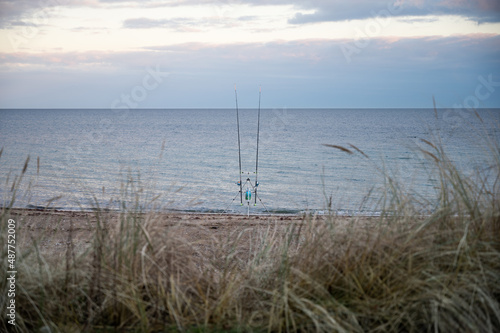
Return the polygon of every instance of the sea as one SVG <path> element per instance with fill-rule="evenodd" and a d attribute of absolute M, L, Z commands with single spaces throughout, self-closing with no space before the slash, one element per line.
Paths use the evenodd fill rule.
<path fill-rule="evenodd" d="M 238 109 L 222 109 L 0 109 L 0 205 L 22 208 L 49 208 L 62 210 L 129 209 L 193 212 L 251 214 L 296 214 L 305 212 L 324 213 L 331 212 L 342 215 L 377 215 L 383 210 L 384 200 L 390 197 L 392 189 L 389 182 L 396 181 L 398 190 L 414 197 L 424 210 L 432 210 L 439 188 L 438 174 L 432 158 L 424 150 L 436 155 L 433 145 L 443 147 L 450 161 L 465 175 L 487 174 L 492 167 L 492 150 L 497 149 L 500 142 L 500 109 L 461 110 L 447 109 L 309 109 L 272 108 L 259 110 L 255 109 Z M 245 198 L 247 188 L 251 193 L 250 201 Z"/>

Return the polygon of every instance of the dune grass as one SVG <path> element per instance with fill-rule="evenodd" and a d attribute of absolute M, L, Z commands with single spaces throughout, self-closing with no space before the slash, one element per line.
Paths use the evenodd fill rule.
<path fill-rule="evenodd" d="M 207 242 L 186 241 L 173 229 L 160 226 L 157 213 L 143 210 L 139 190 L 133 187 L 133 181 L 124 185 L 126 196 L 118 221 L 109 221 L 108 214 L 96 205 L 94 217 L 97 221 L 89 249 L 84 253 L 74 253 L 70 231 L 64 260 L 54 261 L 44 257 L 36 240 L 17 257 L 16 327 L 10 327 L 4 317 L 0 324 L 0 330 L 24 332 L 39 331 L 50 332 L 307 332 L 498 332 L 500 325 L 500 153 L 498 145 L 490 145 L 491 163 L 486 173 L 465 177 L 454 165 L 439 142 L 424 141 L 419 153 L 433 165 L 431 169 L 439 184 L 430 214 L 418 215 L 413 196 L 404 192 L 396 179 L 384 173 L 386 187 L 380 195 L 382 215 L 363 225 L 354 216 L 345 227 L 334 214 L 323 219 L 306 215 L 301 222 L 279 227 L 271 216 L 267 228 L 257 230 L 239 226 L 225 239 L 212 239 Z M 6 235 L 7 222 L 11 215 L 10 206 L 1 211 L 0 235 Z M 0 243 L 2 247 L 0 271 L 7 272 L 6 237 L 1 236 Z M 334 149 L 368 158 L 358 147 L 329 146 Z M 6 279 L 0 281 L 0 308 L 6 309 Z M 28 165 L 28 160 L 20 176 L 14 182 L 19 182 Z"/>

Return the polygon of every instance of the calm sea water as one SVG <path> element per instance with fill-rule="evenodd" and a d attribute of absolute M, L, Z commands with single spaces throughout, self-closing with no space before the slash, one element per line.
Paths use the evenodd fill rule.
<path fill-rule="evenodd" d="M 0 146 L 4 148 L 0 161 L 0 183 L 3 206 L 12 199 L 11 184 L 19 176 L 28 154 L 30 161 L 14 206 L 19 207 L 50 205 L 62 209 L 89 209 L 98 205 L 103 208 L 119 209 L 121 204 L 133 205 L 137 195 L 139 204 L 162 209 L 177 209 L 186 211 L 247 212 L 248 206 L 240 206 L 239 187 L 235 184 L 239 179 L 236 110 L 49 110 L 0 110 Z M 418 152 L 418 146 L 425 146 L 420 139 L 443 142 L 451 159 L 466 173 L 489 169 L 488 153 L 484 138 L 500 142 L 500 110 L 480 110 L 480 121 L 474 113 L 426 109 L 320 109 L 262 109 L 261 114 L 258 177 L 259 184 L 257 206 L 250 205 L 251 213 L 274 212 L 292 213 L 307 210 L 320 211 L 329 208 L 327 203 L 331 198 L 332 208 L 341 213 L 356 213 L 377 214 L 377 190 L 383 186 L 382 169 L 396 176 L 407 190 L 429 199 L 435 195 L 436 179 L 429 175 L 432 167 Z M 242 109 L 240 115 L 241 149 L 243 179 L 255 181 L 256 155 L 257 109 Z M 349 144 L 355 145 L 371 158 L 365 158 L 357 152 L 353 155 L 322 145 L 333 144 L 350 148 Z"/>

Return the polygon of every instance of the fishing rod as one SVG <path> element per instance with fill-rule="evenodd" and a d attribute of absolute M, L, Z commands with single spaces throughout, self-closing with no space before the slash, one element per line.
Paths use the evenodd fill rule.
<path fill-rule="evenodd" d="M 239 120 L 239 111 L 237 94 L 236 85 L 235 86 L 235 98 L 236 108 L 237 122 L 238 144 L 239 175 L 239 181 L 236 183 L 239 187 L 240 203 L 243 207 L 243 188 L 246 187 L 245 194 L 245 199 L 247 203 L 248 209 L 247 213 L 249 216 L 249 211 L 250 203 L 252 200 L 252 190 L 255 196 L 254 199 L 254 206 L 258 205 L 257 204 L 257 198 L 268 213 L 270 213 L 260 198 L 257 194 L 257 187 L 259 186 L 258 179 L 258 160 L 259 148 L 260 126 L 261 98 L 261 88 L 259 85 L 259 97 L 257 133 L 256 165 L 255 168 L 255 181 L 254 185 L 248 176 L 244 185 L 242 180 L 241 153 L 240 123 Z M 238 194 L 236 194 L 231 203 L 237 198 Z M 227 208 L 223 211 L 223 212 L 227 211 Z"/>
<path fill-rule="evenodd" d="M 260 121 L 261 101 L 261 86 L 259 86 L 259 98 L 258 113 L 257 134 L 256 155 L 256 159 L 255 180 L 255 188 L 254 186 L 255 197 L 254 206 L 258 205 L 257 204 L 257 188 L 259 184 L 258 181 L 258 165 L 259 143 L 260 125 Z"/>
<path fill-rule="evenodd" d="M 238 184 L 240 187 L 240 202 L 242 206 L 243 204 L 242 180 L 241 176 L 242 174 L 241 167 L 241 150 L 240 137 L 239 118 L 238 103 L 236 85 L 234 86 L 235 94 L 236 109 L 237 117 L 237 124 L 238 142 L 239 162 L 239 171 L 240 179 Z"/>

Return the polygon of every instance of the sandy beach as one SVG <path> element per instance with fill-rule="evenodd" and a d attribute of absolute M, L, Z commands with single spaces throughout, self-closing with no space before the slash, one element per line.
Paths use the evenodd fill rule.
<path fill-rule="evenodd" d="M 376 217 L 273 215 L 234 215 L 175 213 L 101 212 L 14 209 L 3 212 L 3 219 L 15 219 L 16 231 L 16 319 L 24 325 L 24 331 L 33 331 L 40 327 L 53 327 L 55 331 L 132 331 L 143 325 L 143 331 L 185 331 L 186 327 L 218 332 L 244 326 L 244 331 L 343 331 L 361 332 L 381 327 L 386 331 L 428 331 L 434 316 L 428 312 L 429 304 L 443 299 L 443 285 L 452 298 L 439 310 L 444 332 L 453 332 L 472 323 L 475 331 L 494 332 L 487 329 L 497 325 L 498 283 L 498 229 L 493 218 L 464 230 L 459 219 L 440 220 L 415 216 Z M 468 252 L 458 252 L 465 230 L 469 230 Z M 479 290 L 488 300 L 471 302 Z M 484 271 L 485 280 L 476 278 L 478 270 Z M 288 317 L 295 319 L 295 324 L 286 324 Z M 484 323 L 485 312 L 492 321 Z M 314 329 L 319 321 L 324 329 Z"/>
<path fill-rule="evenodd" d="M 329 217 L 322 215 L 314 216 L 292 215 L 249 215 L 190 213 L 175 213 L 138 214 L 138 218 L 144 223 L 154 224 L 148 228 L 157 231 L 150 237 L 161 237 L 164 232 L 174 234 L 176 238 L 184 241 L 188 244 L 195 244 L 207 250 L 207 246 L 214 241 L 222 241 L 238 237 L 241 245 L 248 244 L 252 235 L 268 230 L 285 233 L 288 228 L 294 227 L 299 229 L 306 223 L 315 223 L 322 224 Z M 98 214 L 96 212 L 22 209 L 11 209 L 10 216 L 17 222 L 18 247 L 23 248 L 29 248 L 36 241 L 40 252 L 50 258 L 56 259 L 64 256 L 67 248 L 71 243 L 75 253 L 82 253 L 91 245 L 98 223 L 98 218 L 106 222 L 105 228 L 111 232 L 110 237 L 119 226 L 121 217 L 120 212 L 102 212 Z M 372 217 L 354 217 L 343 216 L 334 218 L 339 231 L 344 231 L 348 228 L 365 229 L 375 225 L 378 218 Z"/>

